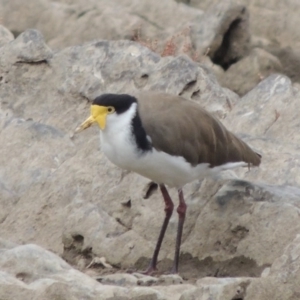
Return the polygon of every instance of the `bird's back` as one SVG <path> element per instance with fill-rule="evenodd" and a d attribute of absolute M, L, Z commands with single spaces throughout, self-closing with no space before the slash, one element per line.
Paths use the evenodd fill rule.
<path fill-rule="evenodd" d="M 165 152 L 171 155 L 184 157 L 191 165 L 195 166 L 202 163 L 209 163 L 211 167 L 220 166 L 229 162 L 244 162 L 250 165 L 257 166 L 260 164 L 261 156 L 250 148 L 247 144 L 230 132 L 214 117 L 196 103 L 178 96 L 162 93 L 147 92 L 137 94 L 139 106 L 139 113 L 146 132 L 150 137 L 153 145 L 157 150 Z"/>

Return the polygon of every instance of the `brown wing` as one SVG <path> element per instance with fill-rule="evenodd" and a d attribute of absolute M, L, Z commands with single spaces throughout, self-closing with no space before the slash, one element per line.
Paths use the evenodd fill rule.
<path fill-rule="evenodd" d="M 171 155 L 182 156 L 193 165 L 204 163 L 209 163 L 211 167 L 218 166 L 230 162 L 238 162 L 243 161 L 252 165 L 258 166 L 260 164 L 261 156 L 255 152 L 245 143 L 230 132 L 216 119 L 196 103 L 177 96 L 161 93 L 154 93 L 148 92 L 137 94 L 139 105 L 139 111 L 142 122 L 147 134 L 151 137 L 153 145 L 157 150 L 166 152 Z"/>

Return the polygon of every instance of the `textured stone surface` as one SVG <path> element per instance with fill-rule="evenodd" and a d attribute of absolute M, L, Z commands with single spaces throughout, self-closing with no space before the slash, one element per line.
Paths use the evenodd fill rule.
<path fill-rule="evenodd" d="M 193 27 L 193 33 L 197 35 L 194 38 L 198 50 L 199 49 L 209 49 L 208 55 L 211 57 L 214 62 L 226 68 L 235 62 L 247 55 L 250 49 L 249 13 L 246 7 L 238 4 L 233 1 L 221 1 L 215 5 L 211 6 L 206 12 L 201 19 L 198 26 Z"/>
<path fill-rule="evenodd" d="M 12 33 L 5 27 L 1 25 L 0 26 L 0 47 L 1 47 L 7 43 L 15 39 L 14 38 L 14 37 Z"/>
<path fill-rule="evenodd" d="M 4 27 L 0 28 L 0 132 L 0 155 L 0 283 L 0 298 L 25 299 L 97 299 L 100 292 L 103 299 L 178 299 L 210 299 L 298 299 L 298 267 L 300 190 L 299 163 L 299 113 L 300 87 L 286 76 L 275 74 L 268 77 L 268 68 L 281 69 L 278 60 L 268 53 L 271 43 L 267 40 L 249 41 L 249 10 L 226 0 L 204 13 L 171 1 L 150 6 L 148 1 L 121 1 L 120 10 L 116 10 L 112 1 L 101 14 L 103 0 L 94 7 L 94 0 L 81 4 L 66 0 L 55 2 L 45 0 L 27 1 L 0 1 L 3 22 L 11 25 L 17 39 Z M 184 285 L 170 276 L 152 279 L 123 273 L 110 275 L 117 269 L 134 271 L 145 268 L 151 256 L 163 217 L 163 204 L 158 191 L 144 200 L 145 189 L 149 180 L 121 170 L 109 163 L 99 150 L 99 141 L 96 127 L 71 139 L 71 134 L 80 122 L 88 115 L 90 102 L 94 97 L 104 92 L 133 92 L 140 90 L 160 90 L 190 98 L 204 106 L 222 120 L 228 128 L 236 133 L 264 156 L 259 169 L 243 169 L 224 173 L 219 179 L 192 183 L 184 188 L 188 210 L 183 236 L 180 270 Z M 202 53 L 211 48 L 208 55 L 227 70 L 212 64 L 208 56 L 196 63 L 184 55 L 162 57 L 138 43 L 126 40 L 109 41 L 102 38 L 126 38 L 142 18 L 149 26 L 143 34 L 153 37 L 158 33 L 163 39 L 191 22 L 190 41 L 195 41 Z M 173 214 L 159 258 L 159 272 L 170 270 L 178 218 Z M 211 68 L 217 72 L 232 75 L 236 84 L 242 76 L 246 85 L 233 89 L 241 94 L 250 91 L 241 98 L 228 89 L 220 86 L 211 72 Z M 16 243 L 35 243 L 58 254 L 83 272 L 75 270 L 63 260 L 37 246 L 30 245 L 16 246 Z M 28 27 L 41 28 L 52 47 L 62 49 L 54 52 L 45 42 L 42 34 L 34 29 L 23 31 Z M 201 279 L 194 285 L 185 283 L 207 276 L 228 277 Z M 254 79 L 256 71 L 262 72 L 259 85 Z M 76 44 L 84 41 L 88 43 L 67 48 L 63 45 Z M 105 285 L 95 281 L 100 276 L 107 281 Z M 156 25 L 151 23 L 159 6 Z M 260 43 L 265 50 L 251 50 Z M 246 67 L 259 61 L 248 73 Z M 224 49 L 224 42 L 228 36 L 232 38 Z M 170 193 L 176 202 L 176 191 L 171 189 Z M 112 22 L 111 14 L 117 15 L 116 23 Z M 157 24 L 167 24 L 163 31 Z M 178 20 L 175 10 L 183 19 Z"/>
<path fill-rule="evenodd" d="M 295 10 L 298 6 L 294 0 L 289 0 L 289 6 L 284 6 L 280 12 L 277 11 L 278 0 L 274 0 L 267 4 L 248 0 L 236 1 L 228 0 L 177 2 L 173 0 L 158 1 L 142 0 L 114 0 L 110 1 L 86 0 L 67 1 L 33 0 L 26 1 L 16 0 L 7 1 L 1 0 L 0 5 L 0 19 L 16 36 L 28 28 L 35 28 L 41 31 L 51 48 L 58 49 L 96 40 L 105 39 L 116 40 L 120 39 L 135 40 L 164 56 L 177 56 L 181 54 L 188 55 L 194 60 L 205 64 L 209 56 L 209 67 L 216 71 L 220 65 L 225 70 L 234 65 L 229 72 L 225 72 L 220 80 L 223 85 L 243 95 L 257 84 L 261 79 L 278 70 L 291 77 L 293 81 L 299 82 L 299 41 L 296 49 L 286 48 L 297 41 L 298 33 L 293 30 L 297 27 L 298 21 L 294 14 Z M 264 48 L 265 52 L 259 52 L 252 47 Z M 248 81 L 240 83 L 244 76 L 248 76 Z M 252 31 L 256 36 L 250 36 Z M 201 6 L 205 11 L 199 10 Z M 235 66 L 241 59 L 241 63 Z"/>
<path fill-rule="evenodd" d="M 71 268 L 66 262 L 54 254 L 45 250 L 38 246 L 29 244 L 29 245 L 16 246 L 10 249 L 5 249 L 1 247 L 0 252 L 1 252 L 0 265 L 1 270 L 0 275 L 0 299 L 52 299 L 56 298 L 69 299 L 98 299 L 100 294 L 102 299 L 120 299 L 121 294 L 124 299 L 130 299 L 125 296 L 128 290 L 123 288 L 102 285 L 95 280 L 80 272 Z"/>
<path fill-rule="evenodd" d="M 222 86 L 225 86 L 240 95 L 244 95 L 248 92 L 255 86 L 263 79 L 274 73 L 281 72 L 282 66 L 279 59 L 262 49 L 258 48 L 254 48 L 249 55 L 244 58 L 240 60 L 236 63 L 231 65 L 228 70 L 219 76 L 217 75 L 218 80 Z"/>
<path fill-rule="evenodd" d="M 160 1 L 137 0 L 99 1 L 94 0 L 58 1 L 54 4 L 50 1 L 44 0 L 32 0 L 25 2 L 18 0 L 13 0 L 8 3 L 4 1 L 0 1 L 3 23 L 11 30 L 18 33 L 28 28 L 38 28 L 45 36 L 47 41 L 51 47 L 58 48 L 74 45 L 96 39 L 109 39 L 134 38 L 136 34 L 145 42 L 151 38 L 151 44 L 157 44 L 158 51 L 163 52 L 165 42 L 169 41 L 171 37 L 176 38 L 183 33 L 185 42 L 182 44 L 176 40 L 176 46 L 184 52 L 188 52 L 188 47 L 192 47 L 191 42 L 196 48 L 197 56 L 209 52 L 209 56 L 214 57 L 218 63 L 226 65 L 246 55 L 250 45 L 249 18 L 248 12 L 245 6 L 238 5 L 230 1 L 223 1 L 205 13 L 200 10 L 192 8 L 181 3 L 177 3 L 172 0 Z M 230 29 L 230 33 L 227 37 L 227 45 L 222 46 L 224 36 Z M 11 11 L 15 13 L 6 13 Z"/>
<path fill-rule="evenodd" d="M 161 275 L 159 279 L 158 284 L 165 285 L 179 284 L 183 283 L 183 279 L 177 274 L 171 274 L 169 275 Z"/>
<path fill-rule="evenodd" d="M 137 284 L 141 286 L 149 286 L 156 285 L 158 281 L 158 278 L 156 277 L 144 275 L 139 273 L 138 273 L 133 274 L 138 278 Z"/>
<path fill-rule="evenodd" d="M 299 299 L 300 291 L 299 285 L 298 285 L 300 273 L 300 237 L 298 234 L 295 239 L 287 246 L 282 255 L 275 260 L 271 268 L 263 278 L 253 280 L 247 290 L 246 300 L 249 300 L 254 298 L 259 300 L 276 299 L 292 299 L 294 300 Z"/>
<path fill-rule="evenodd" d="M 253 278 L 211 278 L 207 277 L 197 281 L 197 288 L 190 289 L 186 291 L 181 295 L 180 300 L 198 299 L 204 300 L 208 300 L 212 299 L 216 300 L 231 299 L 244 299 L 247 289 Z"/>
<path fill-rule="evenodd" d="M 46 39 L 52 47 L 64 47 L 77 44 L 95 39 L 118 39 L 132 37 L 135 30 L 141 30 L 146 36 L 150 37 L 175 33 L 179 29 L 181 31 L 183 26 L 187 27 L 193 19 L 197 18 L 203 14 L 203 11 L 192 9 L 182 4 L 178 4 L 171 0 L 150 2 L 137 0 L 133 1 L 126 0 L 98 1 L 93 0 L 83 1 L 79 0 L 75 1 L 56 1 L 55 3 L 47 0 L 30 0 L 26 2 L 19 0 L 8 1 L 0 1 L 1 17 L 4 25 L 14 32 L 19 33 L 28 28 L 37 28 L 45 35 Z"/>
<path fill-rule="evenodd" d="M 19 63 L 36 63 L 46 61 L 52 56 L 52 52 L 50 48 L 45 44 L 43 37 L 39 31 L 35 30 L 27 30 L 21 34 L 14 40 L 9 43 L 7 43 L 0 48 L 0 65 L 2 68 L 2 72 L 6 69 L 10 68 L 12 64 Z"/>
<path fill-rule="evenodd" d="M 25 300 L 40 299 L 95 299 L 125 300 L 129 299 L 170 300 L 178 299 L 186 291 L 194 287 L 188 284 L 180 285 L 168 286 L 158 285 L 152 288 L 148 287 L 141 287 L 137 286 L 137 277 L 129 274 L 114 274 L 103 276 L 100 283 L 88 276 L 74 269 L 63 260 L 54 254 L 36 245 L 30 244 L 20 246 L 16 245 L 12 246 L 9 242 L 2 240 L 0 246 L 0 299 L 21 299 Z M 9 249 L 5 248 L 9 244 Z"/>
<path fill-rule="evenodd" d="M 300 37 L 298 29 L 300 22 L 298 15 L 300 4 L 298 0 L 288 0 L 284 2 L 277 0 L 272 0 L 267 2 L 263 0 L 240 0 L 239 3 L 248 7 L 251 17 L 251 30 L 254 34 L 265 37 L 271 40 L 277 40 L 288 45 L 294 45 L 300 41 Z M 219 3 L 219 0 L 191 0 L 190 3 L 193 7 L 199 8 L 205 10 L 214 5 Z"/>
<path fill-rule="evenodd" d="M 237 46 L 243 49 L 251 49 L 248 53 L 244 53 L 242 61 L 235 66 L 235 60 L 229 71 L 222 75 L 220 80 L 223 85 L 243 95 L 257 84 L 260 79 L 271 73 L 280 71 L 291 78 L 293 82 L 300 82 L 299 74 L 300 68 L 300 36 L 297 29 L 299 26 L 299 20 L 297 12 L 299 8 L 299 2 L 296 0 L 290 0 L 284 3 L 278 0 L 274 0 L 267 2 L 262 0 L 220 1 L 219 0 L 207 1 L 191 0 L 189 4 L 193 7 L 206 11 L 203 16 L 207 16 L 209 11 L 216 13 L 217 8 L 222 6 L 233 7 L 238 7 L 236 3 L 245 9 L 244 15 L 250 14 L 249 20 L 247 17 L 241 18 L 242 22 L 238 22 L 239 18 L 235 19 L 239 25 L 236 27 L 236 23 L 232 22 L 234 37 L 240 42 L 236 43 L 230 39 L 232 28 L 224 26 L 223 29 L 227 29 L 224 35 L 223 45 L 227 45 L 229 50 Z M 252 33 L 250 45 L 243 40 L 249 31 Z M 253 52 L 253 48 L 261 48 L 269 53 L 261 53 Z M 229 56 L 233 57 L 234 52 L 229 51 Z M 222 53 L 226 56 L 226 50 Z M 279 59 L 280 65 L 277 64 Z M 277 61 L 273 56 L 277 57 Z"/>
<path fill-rule="evenodd" d="M 128 274 L 120 274 L 116 273 L 118 274 L 114 274 L 106 275 L 101 277 L 97 277 L 97 281 L 102 283 L 103 284 L 108 284 L 122 286 L 136 286 L 138 282 L 138 280 L 135 276 Z"/>

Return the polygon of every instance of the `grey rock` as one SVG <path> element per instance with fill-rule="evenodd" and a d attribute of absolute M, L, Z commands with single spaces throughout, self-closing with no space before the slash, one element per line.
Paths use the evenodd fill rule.
<path fill-rule="evenodd" d="M 17 246 L 18 245 L 7 240 L 5 240 L 1 238 L 0 239 L 0 249 L 9 249 L 13 248 Z"/>
<path fill-rule="evenodd" d="M 194 290 L 195 288 L 195 286 L 191 284 L 183 283 L 185 284 L 175 284 L 167 286 L 162 285 L 164 286 L 156 285 L 152 287 L 152 288 L 163 294 L 166 299 L 175 300 L 179 300 L 181 296 L 185 294 L 187 291 Z"/>
<path fill-rule="evenodd" d="M 201 53 L 205 53 L 209 49 L 208 54 L 214 62 L 226 68 L 232 63 L 247 55 L 250 49 L 250 40 L 249 15 L 247 7 L 243 5 L 234 3 L 236 2 L 228 0 L 224 1 L 221 1 L 215 5 L 211 5 L 200 20 L 198 24 L 193 27 L 193 31 L 192 33 L 193 39 L 197 46 L 197 49 L 203 49 Z"/>
<path fill-rule="evenodd" d="M 222 46 L 217 49 L 217 54 L 221 54 L 219 61 L 225 69 L 230 68 L 225 74 L 216 73 L 220 81 L 224 85 L 236 91 L 239 95 L 243 95 L 255 86 L 260 80 L 277 71 L 287 75 L 294 82 L 300 82 L 299 73 L 300 67 L 299 60 L 299 34 L 296 29 L 298 21 L 296 12 L 299 5 L 296 0 L 290 0 L 289 5 L 283 6 L 278 0 L 274 0 L 267 3 L 262 1 L 241 0 L 236 3 L 235 1 L 199 1 L 195 0 L 190 3 L 193 7 L 205 10 L 203 17 L 208 17 L 207 22 L 203 25 L 204 31 L 214 28 L 209 24 L 223 15 L 229 16 L 224 21 L 220 27 L 220 31 L 226 30 L 226 33 L 222 35 L 223 47 Z M 234 20 L 230 22 L 230 9 L 226 11 L 226 6 L 229 7 L 245 7 L 245 12 L 244 16 L 238 17 Z M 261 48 L 266 53 L 252 53 L 255 48 Z M 209 54 L 215 63 L 218 55 L 215 57 L 213 52 Z M 229 64 L 223 63 L 228 55 L 232 60 L 227 60 Z M 225 8 L 218 13 L 218 7 L 225 6 Z M 237 43 L 231 40 L 232 36 L 237 39 Z M 235 46 L 239 51 L 231 51 Z M 211 10 L 212 19 L 207 13 Z M 234 55 L 234 52 L 239 54 L 241 50 L 242 55 Z M 249 28 L 251 31 L 251 38 L 249 38 Z M 219 31 L 213 29 L 214 34 Z M 212 69 L 217 69 L 213 64 Z M 251 17 L 249 22 L 249 13 Z M 201 39 L 205 41 L 208 39 Z"/>
<path fill-rule="evenodd" d="M 213 299 L 217 300 L 228 299 L 242 299 L 245 297 L 247 289 L 253 278 L 210 278 L 206 277 L 208 278 L 203 278 L 197 281 L 198 288 L 194 288 L 186 291 L 181 295 L 180 300 L 186 300 L 190 299 L 197 300 L 206 300 Z"/>
<path fill-rule="evenodd" d="M 283 254 L 279 258 L 275 260 L 270 270 L 269 276 L 275 277 L 279 280 L 284 283 L 291 283 L 295 282 L 296 283 L 300 275 L 300 253 L 299 249 L 300 241 L 300 235 L 298 234 L 292 242 L 292 243 L 287 246 Z"/>
<path fill-rule="evenodd" d="M 1 267 L 0 278 L 0 297 L 4 299 L 7 295 L 15 299 L 38 299 L 39 296 L 43 299 L 52 299 L 56 297 L 71 299 L 104 299 L 120 299 L 124 300 L 131 299 L 159 299 L 176 299 L 172 296 L 177 295 L 191 286 L 189 285 L 179 288 L 175 286 L 174 293 L 170 297 L 170 288 L 166 292 L 162 288 L 157 290 L 152 288 L 142 287 L 131 287 L 137 284 L 137 277 L 127 274 L 114 274 L 102 276 L 101 284 L 88 276 L 78 271 L 73 269 L 64 261 L 54 254 L 36 245 L 30 244 L 21 246 L 15 245 L 16 246 L 9 245 L 8 249 L 1 248 L 0 269 Z M 118 287 L 119 284 L 127 287 Z"/>
<path fill-rule="evenodd" d="M 67 271 L 72 268 L 63 260 L 58 257 L 52 253 L 43 249 L 37 245 L 29 244 L 30 245 L 18 246 L 11 249 L 1 250 L 1 255 L 0 262 L 1 270 L 8 272 L 12 272 L 11 274 L 18 277 L 18 274 L 24 274 L 23 281 L 29 283 L 43 277 L 58 273 L 58 272 Z M 34 270 L 32 267 L 34 264 Z"/>
<path fill-rule="evenodd" d="M 242 0 L 237 3 L 247 6 L 247 7 L 251 16 L 251 30 L 256 36 L 260 36 L 272 40 L 278 41 L 282 44 L 291 45 L 299 44 L 300 37 L 299 32 L 297 29 L 299 25 L 298 11 L 300 3 L 296 0 L 290 0 L 285 4 L 279 0 L 273 0 L 266 2 L 263 0 Z M 195 0 L 191 0 L 190 5 L 194 7 L 205 11 L 214 5 L 224 1 L 214 0 L 205 0 L 201 1 Z"/>
<path fill-rule="evenodd" d="M 133 92 L 138 89 L 149 90 L 162 90 L 192 98 L 197 101 L 201 100 L 204 105 L 211 105 L 212 110 L 221 111 L 223 112 L 228 110 L 226 100 L 237 101 L 236 95 L 228 93 L 227 90 L 220 88 L 215 77 L 207 68 L 203 68 L 198 65 L 185 56 L 163 58 L 137 43 L 128 41 L 101 41 L 90 43 L 78 48 L 78 47 L 67 48 L 58 54 L 50 61 L 51 67 L 58 70 L 57 78 L 68 78 L 63 80 L 59 88 L 62 93 L 71 92 L 78 92 L 89 99 L 96 97 L 101 91 L 112 92 L 124 91 Z M 71 68 L 77 70 L 66 77 L 66 71 Z M 215 97 L 216 101 L 213 103 L 210 101 L 211 97 Z M 123 59 L 119 59 L 122 52 Z M 68 60 L 65 59 L 66 56 L 71 58 Z M 89 53 L 88 58 L 84 53 Z M 63 64 L 66 68 L 60 68 Z M 182 72 L 176 72 L 179 68 Z"/>
<path fill-rule="evenodd" d="M 274 73 L 278 73 L 282 71 L 282 66 L 278 58 L 269 53 L 264 50 L 258 48 L 254 48 L 250 54 L 236 63 L 231 65 L 228 70 L 219 76 L 217 75 L 219 81 L 221 85 L 227 87 L 241 96 L 244 95 L 252 89 L 263 79 Z"/>
<path fill-rule="evenodd" d="M 50 1 L 46 0 L 31 0 L 25 3 L 19 0 L 14 0 L 8 3 L 0 3 L 1 17 L 4 25 L 12 31 L 20 33 L 28 28 L 36 28 L 43 32 L 50 46 L 54 48 L 60 48 L 78 44 L 96 39 L 117 39 L 132 38 L 136 30 L 142 30 L 149 39 L 159 35 L 169 35 L 177 32 L 184 27 L 188 27 L 190 20 L 204 13 L 199 10 L 192 9 L 185 5 L 176 3 L 171 0 L 167 0 L 163 2 L 117 0 L 109 1 L 101 1 L 91 0 L 85 1 L 79 0 L 71 2 L 65 1 L 61 1 L 54 4 Z M 13 14 L 9 15 L 13 10 Z"/>
<path fill-rule="evenodd" d="M 300 251 L 299 253 L 300 238 L 299 233 L 294 240 L 287 246 L 282 255 L 275 260 L 268 273 L 268 274 L 259 280 L 254 280 L 249 286 L 247 290 L 246 300 L 249 300 L 254 298 L 259 300 L 276 299 L 297 299 L 300 291 L 298 283 L 300 274 Z"/>
<path fill-rule="evenodd" d="M 125 296 L 128 292 L 126 288 L 104 286 L 88 276 L 78 271 L 73 269 L 63 260 L 54 254 L 36 245 L 30 244 L 28 245 L 16 246 L 9 249 L 1 249 L 0 268 L 1 268 L 0 277 L 0 295 L 1 299 L 31 299 L 36 299 L 40 298 L 45 299 L 61 298 L 68 299 L 99 299 L 99 294 L 104 299 L 130 299 Z M 122 294 L 122 298 L 117 298 Z"/>
<path fill-rule="evenodd" d="M 141 286 L 151 286 L 156 285 L 159 279 L 155 277 L 141 274 L 139 273 L 134 273 L 132 274 L 138 278 L 137 284 Z"/>
<path fill-rule="evenodd" d="M 183 283 L 183 279 L 177 274 L 171 274 L 167 275 L 162 275 L 159 277 L 158 284 L 163 285 L 170 285 L 179 284 Z"/>
<path fill-rule="evenodd" d="M 202 295 L 200 294 L 199 296 L 199 289 L 195 287 L 189 289 L 188 290 L 183 292 L 184 293 L 180 296 L 179 300 L 196 300 L 201 299 Z"/>
<path fill-rule="evenodd" d="M 0 65 L 8 68 L 11 64 L 18 63 L 29 63 L 46 62 L 52 55 L 52 51 L 45 43 L 42 34 L 38 31 L 33 29 L 29 29 L 20 34 L 16 39 L 11 42 L 4 45 L 0 50 L 1 56 L 0 61 Z"/>
<path fill-rule="evenodd" d="M 13 48 L 16 52 L 18 61 L 23 62 L 39 62 L 50 59 L 52 55 L 52 50 L 45 44 L 44 39 L 41 33 L 34 29 L 30 29 L 25 31 L 17 37 L 15 41 L 11 44 Z"/>
<path fill-rule="evenodd" d="M 269 185 L 255 184 L 243 181 L 230 181 L 218 190 L 213 198 L 202 210 L 197 220 L 194 224 L 194 231 L 187 239 L 184 244 L 183 249 L 194 249 L 194 256 L 212 257 L 212 261 L 210 264 L 210 270 L 206 270 L 212 274 L 215 272 L 221 276 L 227 276 L 230 274 L 236 276 L 255 275 L 259 276 L 266 265 L 271 265 L 274 260 L 280 255 L 287 244 L 291 243 L 295 235 L 299 232 L 300 228 L 296 225 L 299 211 L 299 188 L 270 186 Z M 211 221 L 208 211 L 217 211 L 222 218 L 215 218 Z M 247 273 L 243 273 L 243 269 L 239 264 L 240 258 L 246 266 Z M 280 235 L 280 239 L 274 240 L 273 234 L 275 230 Z M 200 267 L 198 272 L 203 272 L 206 266 Z M 207 242 L 201 241 L 202 237 Z M 209 223 L 211 228 L 206 227 Z M 273 248 L 275 242 L 277 247 Z M 284 226 L 284 231 L 280 232 Z M 228 258 L 236 257 L 232 260 Z M 212 228 L 211 224 L 215 224 Z M 197 255 L 195 251 L 199 251 Z M 278 216 L 275 218 L 271 216 Z"/>
<path fill-rule="evenodd" d="M 152 288 L 144 287 L 135 287 L 130 290 L 130 294 L 129 295 L 131 300 L 162 300 L 164 299 L 163 295 L 159 292 Z"/>
<path fill-rule="evenodd" d="M 231 0 L 210 2 L 210 6 L 205 12 L 171 0 L 160 2 L 117 0 L 111 2 L 91 0 L 62 1 L 53 3 L 47 0 L 31 0 L 24 3 L 19 0 L 13 0 L 5 5 L 0 3 L 0 10 L 3 14 L 4 24 L 17 35 L 27 28 L 33 27 L 42 31 L 49 45 L 55 49 L 87 42 L 98 39 L 107 39 L 116 40 L 120 39 L 135 40 L 164 56 L 176 56 L 184 54 L 201 63 L 209 56 L 213 62 L 210 68 L 217 70 L 216 74 L 224 86 L 229 87 L 241 95 L 243 95 L 252 88 L 260 79 L 276 71 L 283 70 L 285 74 L 298 80 L 299 67 L 295 68 L 298 56 L 289 55 L 288 65 L 286 63 L 287 51 L 282 51 L 276 55 L 273 48 L 266 50 L 279 58 L 283 67 L 281 68 L 280 63 L 269 53 L 251 55 L 251 47 L 256 44 L 251 42 L 249 16 L 249 10 L 253 12 L 253 8 L 246 5 L 245 1 L 237 3 Z M 135 83 L 137 88 L 143 88 L 147 79 L 146 75 L 142 73 L 141 78 L 136 78 Z M 225 70 L 235 63 L 244 58 L 248 58 L 239 64 L 232 67 L 228 74 L 221 74 L 220 65 Z M 250 77 L 246 82 L 241 83 L 241 69 Z M 100 83 L 95 82 L 89 89 L 99 88 Z M 25 56 L 25 61 L 33 58 Z M 197 6 L 195 2 L 190 4 Z M 253 60 L 259 62 L 253 64 Z M 111 23 L 112 19 L 117 21 Z M 247 69 L 243 70 L 246 64 Z"/>
<path fill-rule="evenodd" d="M 1 47 L 6 44 L 14 40 L 14 37 L 12 33 L 6 28 L 2 25 L 0 25 L 0 47 Z"/>
<path fill-rule="evenodd" d="M 171 41 L 175 42 L 171 55 L 175 53 L 187 53 L 197 61 L 206 52 L 219 64 L 226 65 L 245 56 L 248 52 L 250 43 L 249 16 L 247 6 L 235 4 L 231 1 L 223 1 L 205 12 L 171 0 L 153 2 L 149 1 L 127 0 L 115 1 L 78 0 L 74 2 L 56 2 L 54 6 L 51 1 L 43 0 L 30 0 L 26 4 L 19 0 L 13 0 L 8 4 L 0 6 L 3 16 L 4 24 L 11 30 L 15 32 L 21 32 L 26 29 L 34 27 L 43 32 L 47 41 L 52 48 L 60 48 L 75 45 L 97 39 L 135 39 L 159 52 L 168 55 L 167 44 Z M 8 14 L 14 10 L 14 14 Z M 23 12 L 21 18 L 19 12 Z M 112 18 L 116 22 L 111 22 Z M 195 45 L 197 49 L 192 49 Z"/>
<path fill-rule="evenodd" d="M 281 46 L 279 45 L 272 46 L 274 45 L 265 47 L 268 51 L 278 58 L 281 63 L 282 67 L 282 73 L 289 77 L 293 82 L 300 82 L 300 51 L 299 47 L 300 45 L 291 47 L 291 46 L 287 47 L 284 45 Z"/>
<path fill-rule="evenodd" d="M 121 286 L 136 286 L 138 282 L 138 279 L 134 276 L 133 275 L 120 273 L 115 273 L 117 274 L 111 274 L 103 276 L 97 277 L 96 279 L 97 281 L 102 283 L 103 284 L 107 284 Z"/>

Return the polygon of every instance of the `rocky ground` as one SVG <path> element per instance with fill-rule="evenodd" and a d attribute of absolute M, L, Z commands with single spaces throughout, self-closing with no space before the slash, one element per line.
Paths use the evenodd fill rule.
<path fill-rule="evenodd" d="M 101 1 L 0 0 L 0 192 L 0 299 L 196 299 L 237 300 L 300 299 L 300 182 L 299 127 L 300 75 L 298 1 L 244 1 L 187 1 L 121 0 Z M 135 174 L 124 172 L 108 162 L 99 150 L 97 128 L 92 128 L 83 134 L 73 137 L 74 129 L 88 116 L 90 101 L 103 92 L 133 92 L 137 90 L 160 90 L 193 99 L 218 117 L 225 125 L 263 155 L 261 168 L 226 172 L 217 180 L 209 179 L 187 185 L 184 190 L 189 208 L 184 231 L 179 275 L 165 275 L 171 266 L 177 222 L 176 214 L 172 217 L 159 258 L 159 272 L 153 276 L 143 276 L 136 272 L 146 267 L 151 256 L 163 217 L 163 203 L 157 191 L 146 197 L 149 181 Z M 175 189 L 170 195 L 176 197 Z"/>

